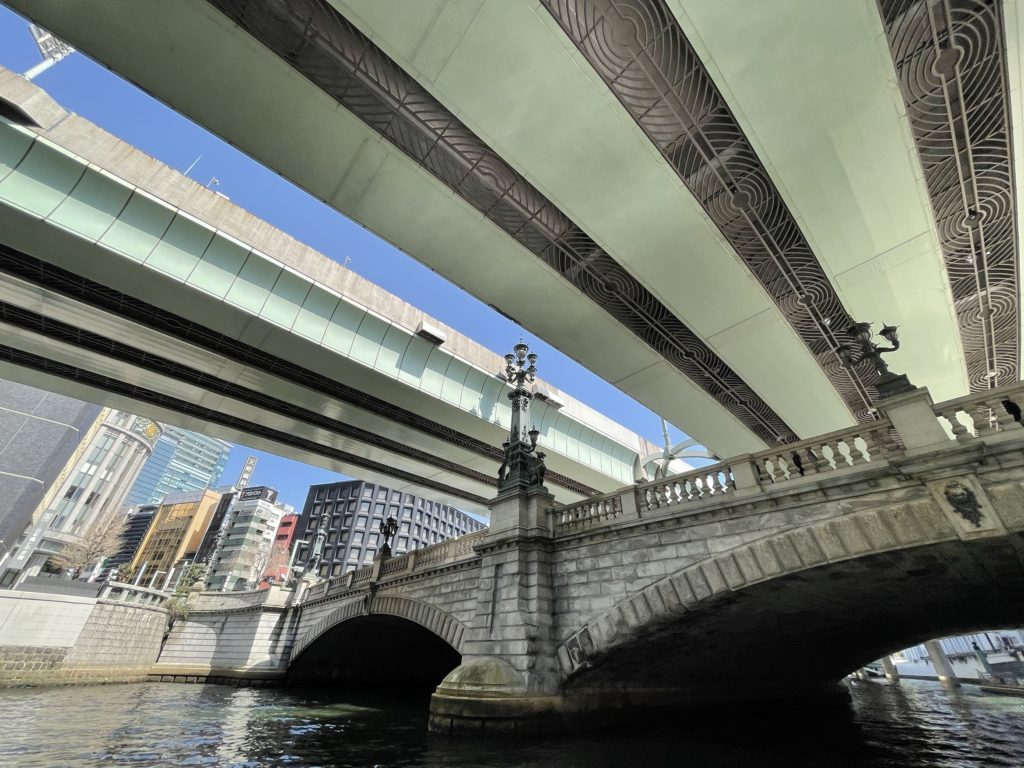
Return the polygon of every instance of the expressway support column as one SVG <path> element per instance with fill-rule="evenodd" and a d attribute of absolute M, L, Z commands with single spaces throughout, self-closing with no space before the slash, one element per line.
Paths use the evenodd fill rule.
<path fill-rule="evenodd" d="M 550 560 L 551 535 L 546 514 L 554 499 L 543 486 L 507 489 L 492 501 L 490 533 L 478 549 L 481 555 L 477 613 L 463 650 L 463 663 L 445 678 L 431 697 L 430 731 L 449 735 L 534 734 L 557 727 L 561 698 L 557 695 L 560 679 L 554 639 L 554 590 Z"/>
<path fill-rule="evenodd" d="M 941 684 L 948 689 L 956 689 L 960 688 L 960 683 L 949 661 L 938 640 L 928 640 L 925 644 L 931 663 Z"/>
<path fill-rule="evenodd" d="M 880 658 L 882 668 L 885 675 L 889 682 L 896 684 L 898 684 L 900 680 L 900 676 L 898 671 L 890 656 L 886 655 Z"/>

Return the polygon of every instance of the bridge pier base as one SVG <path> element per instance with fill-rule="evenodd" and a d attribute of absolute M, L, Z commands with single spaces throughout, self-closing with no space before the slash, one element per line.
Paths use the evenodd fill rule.
<path fill-rule="evenodd" d="M 928 653 L 931 663 L 942 686 L 948 689 L 958 689 L 961 685 L 949 661 L 938 640 L 930 640 L 925 642 L 925 647 Z"/>
<path fill-rule="evenodd" d="M 537 733 L 559 727 L 562 698 L 557 692 L 560 679 L 554 634 L 554 588 L 551 571 L 551 532 L 545 512 L 555 501 L 543 486 L 509 489 L 490 502 L 491 522 L 488 535 L 477 549 L 481 558 L 476 614 L 463 650 L 463 663 L 444 678 L 431 699 L 430 731 L 452 735 L 477 735 L 485 733 Z"/>
<path fill-rule="evenodd" d="M 889 655 L 884 655 L 880 660 L 883 671 L 886 677 L 889 682 L 898 684 L 900 680 L 900 676 L 896 666 Z"/>

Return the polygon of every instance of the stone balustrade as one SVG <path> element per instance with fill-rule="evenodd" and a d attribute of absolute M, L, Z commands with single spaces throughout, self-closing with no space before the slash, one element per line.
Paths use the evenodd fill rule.
<path fill-rule="evenodd" d="M 721 495 L 735 490 L 736 482 L 729 464 L 722 462 L 710 466 L 694 470 L 667 478 L 636 485 L 637 506 L 640 512 L 653 511 L 666 507 L 695 502 L 715 496 L 717 500 Z"/>
<path fill-rule="evenodd" d="M 662 479 L 644 483 L 549 510 L 553 534 L 560 535 L 610 525 L 624 519 L 634 519 L 677 507 L 698 508 L 719 502 L 725 496 L 736 492 L 765 490 L 783 483 L 884 462 L 891 456 L 904 450 L 906 442 L 888 416 L 880 415 L 875 420 L 807 440 L 768 449 Z M 973 394 L 930 406 L 939 427 L 952 438 L 961 442 L 1022 429 L 1021 418 L 1024 408 L 1024 383 L 1016 383 L 996 389 Z"/>
<path fill-rule="evenodd" d="M 885 418 L 754 454 L 750 459 L 760 484 L 775 484 L 796 478 L 835 471 L 879 460 L 900 447 L 892 435 L 892 424 Z"/>
<path fill-rule="evenodd" d="M 130 603 L 158 607 L 163 605 L 169 598 L 170 594 L 154 589 L 117 582 L 107 582 L 102 587 L 98 595 L 98 599 L 113 602 Z"/>
<path fill-rule="evenodd" d="M 1024 403 L 1024 383 L 1018 383 L 980 393 L 974 393 L 934 405 L 932 409 L 941 422 L 958 442 L 964 442 L 996 433 L 1022 429 L 1020 420 Z"/>
<path fill-rule="evenodd" d="M 596 526 L 615 520 L 623 516 L 622 491 L 617 491 L 613 493 L 586 499 L 580 502 L 551 510 L 554 519 L 553 526 L 556 531 L 566 531 L 572 529 L 579 529 Z"/>
<path fill-rule="evenodd" d="M 470 558 L 475 556 L 474 548 L 487 534 L 487 529 L 444 541 L 437 544 L 384 560 L 379 566 L 375 563 L 313 585 L 304 593 L 303 603 L 325 598 L 332 598 L 370 582 L 409 575 L 430 570 Z"/>

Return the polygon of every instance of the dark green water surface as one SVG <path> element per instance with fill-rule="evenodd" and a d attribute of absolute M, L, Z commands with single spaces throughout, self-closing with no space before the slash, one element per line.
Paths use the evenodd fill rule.
<path fill-rule="evenodd" d="M 0 691 L 0 765 L 4 768 L 108 766 L 292 766 L 443 766 L 448 767 L 619 766 L 708 768 L 782 766 L 898 766 L 902 768 L 980 766 L 1024 767 L 1024 699 L 980 695 L 975 687 L 951 695 L 932 683 L 905 681 L 901 686 L 864 682 L 853 686 L 848 706 L 784 713 L 749 711 L 725 713 L 712 722 L 682 716 L 654 725 L 631 725 L 531 743 L 497 742 L 454 742 L 426 734 L 426 699 L 385 697 L 323 690 L 252 689 L 180 684 L 145 684 L 9 690 Z"/>

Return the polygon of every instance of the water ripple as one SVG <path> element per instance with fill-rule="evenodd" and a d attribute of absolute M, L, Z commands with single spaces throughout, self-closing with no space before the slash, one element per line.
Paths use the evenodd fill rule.
<path fill-rule="evenodd" d="M 1024 763 L 1024 700 L 979 695 L 976 688 L 949 694 L 934 684 L 906 681 L 897 687 L 878 682 L 854 686 L 847 711 L 814 711 L 782 716 L 768 711 L 737 714 L 707 723 L 686 722 L 515 745 L 447 741 L 426 735 L 426 700 L 312 691 L 237 689 L 231 687 L 158 684 L 3 690 L 0 700 L 0 766 L 7 768 L 53 768 L 211 766 L 246 768 L 365 766 L 471 768 L 529 768 L 554 765 L 565 767 L 678 766 L 683 755 L 688 765 L 715 768 L 828 765 L 832 768 L 1020 768 Z"/>

